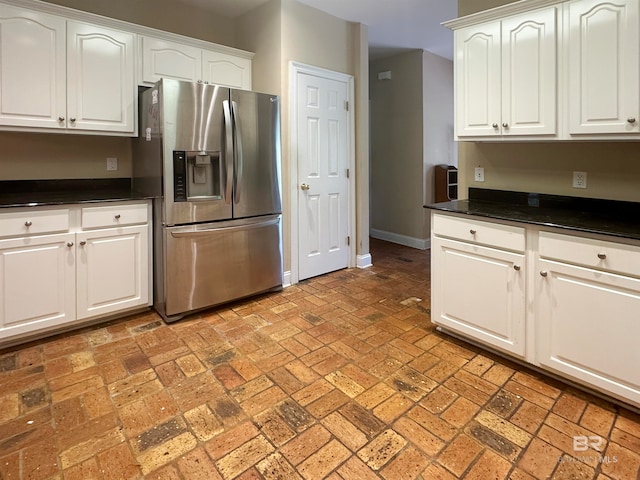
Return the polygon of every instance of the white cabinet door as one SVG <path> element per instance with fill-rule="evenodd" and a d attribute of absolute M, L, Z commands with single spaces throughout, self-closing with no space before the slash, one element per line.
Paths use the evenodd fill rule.
<path fill-rule="evenodd" d="M 435 323 L 508 353 L 523 358 L 525 353 L 525 288 L 524 255 L 451 240 L 432 237 L 432 318 Z"/>
<path fill-rule="evenodd" d="M 570 32 L 569 37 L 569 134 L 636 133 L 640 131 L 639 123 L 640 119 L 640 58 L 638 54 L 639 36 L 638 0 L 620 0 L 613 2 L 598 0 L 580 0 L 569 3 Z"/>
<path fill-rule="evenodd" d="M 557 87 L 556 62 L 556 8 L 554 7 L 507 18 L 502 23 L 502 135 L 519 135 L 556 134 L 557 107 L 556 94 Z"/>
<path fill-rule="evenodd" d="M 195 47 L 158 39 L 151 37 L 141 37 L 141 56 L 142 70 L 141 83 L 151 85 L 163 78 L 167 78 L 188 81 L 202 80 L 202 49 Z"/>
<path fill-rule="evenodd" d="M 135 43 L 133 34 L 97 26 L 69 21 L 67 25 L 67 78 L 68 128 L 78 130 L 90 130 L 133 133 L 135 129 L 135 96 L 134 53 Z"/>
<path fill-rule="evenodd" d="M 65 20 L 59 17 L 0 4 L 0 125 L 30 127 L 63 128 L 66 114 L 66 61 L 65 38 Z"/>
<path fill-rule="evenodd" d="M 203 50 L 203 80 L 208 82 L 233 88 L 251 90 L 252 81 L 251 77 L 252 73 L 251 67 L 252 63 L 250 59 L 245 59 L 222 53 L 213 51 Z"/>
<path fill-rule="evenodd" d="M 0 240 L 0 317 L 0 339 L 63 325 L 75 319 L 75 234 L 60 234 Z"/>
<path fill-rule="evenodd" d="M 148 225 L 143 225 L 83 232 L 77 234 L 78 247 L 77 288 L 77 314 L 79 319 L 97 316 L 137 306 L 143 306 L 149 303 Z"/>
<path fill-rule="evenodd" d="M 501 132 L 501 30 L 500 22 L 493 22 L 487 24 L 463 28 L 455 32 L 455 74 L 456 132 L 458 137 L 471 136 L 499 136 Z"/>
<path fill-rule="evenodd" d="M 537 274 L 536 357 L 540 364 L 594 386 L 605 392 L 633 402 L 640 406 L 640 351 L 637 344 L 640 333 L 640 280 L 633 278 L 541 259 L 538 263 L 541 274 Z"/>

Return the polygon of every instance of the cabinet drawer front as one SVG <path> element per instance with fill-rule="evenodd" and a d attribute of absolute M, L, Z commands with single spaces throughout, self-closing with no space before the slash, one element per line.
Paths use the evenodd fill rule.
<path fill-rule="evenodd" d="M 570 236 L 551 232 L 541 231 L 539 239 L 539 250 L 541 258 L 552 259 L 593 268 L 637 276 L 640 276 L 640 247 L 636 246 L 595 239 Z"/>
<path fill-rule="evenodd" d="M 69 209 L 43 210 L 32 210 L 26 209 L 24 210 L 2 213 L 0 215 L 0 236 L 11 236 L 36 234 L 67 231 L 69 228 Z"/>
<path fill-rule="evenodd" d="M 128 205 L 113 205 L 93 207 L 84 207 L 82 210 L 82 228 L 110 227 L 115 226 L 132 224 L 147 223 L 148 219 L 148 212 L 146 204 L 130 204 Z"/>
<path fill-rule="evenodd" d="M 474 243 L 481 244 L 514 251 L 524 252 L 525 248 L 525 229 L 521 227 L 477 220 L 469 218 L 462 218 L 438 214 L 434 214 L 433 219 L 433 233 L 438 236 L 447 237 Z"/>

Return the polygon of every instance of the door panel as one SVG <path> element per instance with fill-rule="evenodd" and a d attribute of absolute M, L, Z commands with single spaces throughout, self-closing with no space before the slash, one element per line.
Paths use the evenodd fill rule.
<path fill-rule="evenodd" d="M 347 175 L 348 161 L 348 114 L 346 108 L 348 89 L 346 83 L 299 72 L 297 97 L 298 101 L 298 136 L 297 155 L 298 159 L 299 251 L 299 278 L 304 279 L 347 267 L 349 260 L 348 238 L 349 232 L 348 207 L 349 180 Z"/>
<path fill-rule="evenodd" d="M 65 19 L 38 12 L 32 12 L 0 4 L 0 125 L 32 127 L 63 128 L 66 124 L 57 119 L 66 117 L 66 61 L 65 38 Z"/>
<path fill-rule="evenodd" d="M 237 218 L 281 213 L 280 180 L 280 125 L 279 100 L 277 96 L 238 90 L 231 90 L 231 97 L 235 126 L 235 174 L 233 216 Z"/>

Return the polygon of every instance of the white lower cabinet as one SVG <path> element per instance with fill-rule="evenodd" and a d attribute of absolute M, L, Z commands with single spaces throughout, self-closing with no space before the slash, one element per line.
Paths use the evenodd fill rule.
<path fill-rule="evenodd" d="M 637 347 L 640 327 L 640 244 L 630 241 L 611 241 L 609 237 L 583 234 L 567 235 L 562 231 L 526 225 L 478 220 L 472 216 L 458 216 L 433 212 L 432 217 L 432 321 L 446 329 L 494 349 L 517 357 L 548 371 L 640 407 L 640 351 Z"/>
<path fill-rule="evenodd" d="M 432 318 L 435 323 L 515 356 L 525 357 L 525 308 L 524 229 L 465 218 L 435 215 L 433 219 L 432 258 Z"/>
<path fill-rule="evenodd" d="M 637 267 L 640 256 L 640 248 L 633 246 L 546 232 L 540 232 L 539 257 L 534 283 L 535 287 L 536 359 L 540 365 L 593 386 L 614 396 L 640 405 L 640 349 L 636 346 L 640 335 L 640 271 Z"/>
<path fill-rule="evenodd" d="M 0 318 L 0 339 L 57 326 L 73 321 L 76 317 L 75 292 L 75 234 L 71 233 L 58 234 L 0 240 Z"/>
<path fill-rule="evenodd" d="M 76 205 L 53 209 L 23 208 L 0 211 L 0 233 L 11 238 L 0 239 L 0 343 L 13 341 L 65 327 L 77 322 L 134 310 L 151 304 L 150 291 L 150 231 L 148 202 L 130 203 L 110 203 L 106 206 L 83 207 Z"/>

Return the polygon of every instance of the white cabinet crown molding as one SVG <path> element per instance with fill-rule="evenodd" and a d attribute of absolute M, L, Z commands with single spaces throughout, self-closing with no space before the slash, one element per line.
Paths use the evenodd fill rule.
<path fill-rule="evenodd" d="M 452 30 L 456 30 L 460 28 L 480 24 L 489 21 L 494 20 L 548 6 L 560 5 L 569 0 L 521 0 L 516 2 L 471 14 L 444 22 L 440 24 Z"/>
<path fill-rule="evenodd" d="M 212 50 L 242 58 L 252 59 L 255 54 L 251 52 L 203 40 L 169 32 L 129 22 L 71 8 L 48 3 L 38 0 L 0 0 L 0 3 L 26 9 L 34 10 L 55 15 L 62 16 L 68 20 L 74 20 L 119 29 L 132 33 L 145 36 L 152 36 L 201 48 Z"/>

